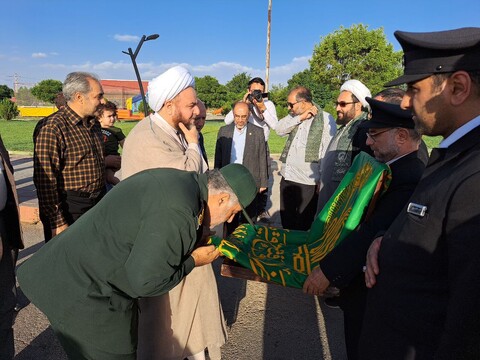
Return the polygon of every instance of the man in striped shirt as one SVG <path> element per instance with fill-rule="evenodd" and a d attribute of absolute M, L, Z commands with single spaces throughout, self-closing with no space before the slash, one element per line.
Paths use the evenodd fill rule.
<path fill-rule="evenodd" d="M 40 211 L 44 214 L 47 221 L 52 230 L 52 237 L 64 230 L 98 202 L 105 193 L 105 165 L 101 129 L 99 123 L 95 121 L 94 116 L 98 106 L 104 102 L 102 87 L 97 77 L 93 74 L 81 72 L 69 73 L 63 85 L 63 93 L 67 103 L 65 107 L 48 118 L 38 132 L 35 143 L 34 158 L 34 181 L 37 191 Z"/>

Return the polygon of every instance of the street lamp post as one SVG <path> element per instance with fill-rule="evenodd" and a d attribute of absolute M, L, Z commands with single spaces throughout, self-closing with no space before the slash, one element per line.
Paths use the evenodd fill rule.
<path fill-rule="evenodd" d="M 144 90 L 139 71 L 136 62 L 136 58 L 140 50 L 142 45 L 145 41 L 154 40 L 158 38 L 160 36 L 157 34 L 153 34 L 148 36 L 144 35 L 142 37 L 134 53 L 132 50 L 132 48 L 128 48 L 128 51 L 121 51 L 125 54 L 129 55 L 131 59 L 137 79 L 139 86 L 144 106 L 144 111 L 145 117 L 147 114 L 147 109 L 148 109 Z"/>

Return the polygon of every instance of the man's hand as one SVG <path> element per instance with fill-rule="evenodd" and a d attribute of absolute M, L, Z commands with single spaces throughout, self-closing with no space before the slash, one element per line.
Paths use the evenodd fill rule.
<path fill-rule="evenodd" d="M 200 239 L 198 239 L 196 244 L 195 247 L 199 247 L 207 245 L 211 236 L 215 234 L 215 231 L 213 231 L 207 226 L 202 225 L 202 233 L 200 237 Z"/>
<path fill-rule="evenodd" d="M 119 170 L 121 167 L 121 156 L 117 155 L 107 155 L 105 158 L 105 167 L 112 168 Z"/>
<path fill-rule="evenodd" d="M 67 229 L 68 228 L 68 224 L 63 224 L 65 225 L 62 225 L 56 228 L 52 229 L 52 237 L 53 237 L 59 234 L 63 231 Z"/>
<path fill-rule="evenodd" d="M 262 113 L 266 110 L 266 107 L 263 101 L 263 98 L 262 101 L 258 101 L 255 99 L 254 98 L 254 103 Z"/>
<path fill-rule="evenodd" d="M 266 187 L 261 187 L 259 190 L 259 192 L 260 194 L 264 192 L 269 188 Z"/>
<path fill-rule="evenodd" d="M 213 245 L 209 245 L 205 246 L 202 246 L 195 249 L 191 254 L 193 258 L 195 263 L 195 267 L 202 266 L 208 264 L 209 264 L 218 258 L 221 254 L 217 248 Z"/>
<path fill-rule="evenodd" d="M 330 284 L 330 282 L 325 276 L 318 265 L 311 273 L 308 277 L 304 284 L 303 288 L 303 292 L 311 295 L 315 295 L 319 296 L 322 295 Z"/>
<path fill-rule="evenodd" d="M 187 128 L 184 124 L 180 122 L 178 125 L 180 129 L 183 133 L 188 144 L 193 143 L 198 144 L 198 131 L 195 126 L 190 126 L 190 128 Z"/>
<path fill-rule="evenodd" d="M 303 121 L 311 117 L 315 117 L 317 115 L 318 111 L 317 107 L 314 105 L 313 105 L 302 114 L 300 116 L 299 120 L 302 121 Z"/>
<path fill-rule="evenodd" d="M 378 259 L 378 255 L 383 237 L 378 237 L 373 241 L 368 250 L 366 260 L 365 281 L 367 288 L 371 288 L 375 285 L 376 281 L 376 277 L 379 273 Z"/>

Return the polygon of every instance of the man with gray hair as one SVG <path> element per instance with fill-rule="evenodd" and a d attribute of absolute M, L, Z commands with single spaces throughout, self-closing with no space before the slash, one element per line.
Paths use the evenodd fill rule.
<path fill-rule="evenodd" d="M 360 81 L 352 79 L 347 81 L 341 86 L 339 95 L 335 103 L 337 114 L 336 124 L 340 126 L 335 136 L 329 144 L 324 158 L 321 163 L 319 193 L 318 200 L 317 213 L 321 211 L 324 206 L 333 194 L 351 165 L 355 156 L 361 151 L 365 152 L 372 155 L 372 151 L 366 144 L 367 137 L 365 129 L 360 128 L 361 124 L 368 120 L 370 106 L 365 98 L 371 96 L 370 90 Z"/>
<path fill-rule="evenodd" d="M 66 231 L 45 245 L 18 269 L 18 279 L 25 294 L 48 318 L 55 333 L 70 359 L 100 359 L 105 360 L 136 359 L 138 311 L 137 299 L 165 294 L 177 284 L 194 269 L 201 268 L 215 260 L 221 253 L 212 245 L 206 245 L 206 238 L 199 237 L 203 228 L 211 228 L 233 218 L 235 214 L 250 204 L 256 193 L 255 181 L 247 169 L 240 164 L 232 164 L 227 167 L 202 174 L 171 169 L 149 169 L 122 181 L 112 189 L 102 201 Z M 148 355 L 148 359 L 157 359 L 170 350 L 164 347 L 164 353 Z M 189 306 L 193 309 L 200 305 L 190 297 Z M 174 341 L 169 347 L 176 346 Z"/>
<path fill-rule="evenodd" d="M 138 359 L 181 359 L 194 355 L 196 360 L 204 358 L 204 349 L 208 348 L 210 358 L 214 360 L 220 357 L 220 346 L 226 342 L 226 328 L 218 294 L 216 279 L 210 264 L 195 269 L 176 286 L 167 293 L 160 296 L 140 300 Z M 198 135 L 194 122 L 200 111 L 196 95 L 194 78 L 187 69 L 181 66 L 174 66 L 148 83 L 148 97 L 149 105 L 155 112 L 138 123 L 127 136 L 124 145 L 122 157 L 122 179 L 144 170 L 154 168 L 172 168 L 203 173 L 208 167 L 201 154 Z M 192 308 L 192 302 L 198 305 Z"/>
<path fill-rule="evenodd" d="M 280 158 L 282 162 L 280 189 L 280 212 L 282 225 L 284 229 L 308 230 L 314 219 L 317 201 L 317 193 L 319 178 L 319 168 L 328 145 L 336 131 L 335 123 L 333 117 L 321 109 L 317 104 L 313 103 L 311 91 L 307 87 L 299 86 L 291 90 L 287 98 L 287 103 L 289 110 L 289 114 L 278 122 L 276 131 L 279 136 L 288 136 L 285 146 Z"/>
<path fill-rule="evenodd" d="M 69 73 L 63 85 L 63 92 L 67 105 L 51 116 L 45 119 L 36 136 L 34 150 L 34 182 L 36 187 L 42 221 L 48 222 L 43 226 L 48 226 L 52 229 L 51 236 L 58 234 L 64 230 L 98 202 L 105 193 L 105 166 L 101 128 L 94 116 L 99 105 L 104 101 L 102 87 L 98 78 L 93 74 L 82 72 Z"/>

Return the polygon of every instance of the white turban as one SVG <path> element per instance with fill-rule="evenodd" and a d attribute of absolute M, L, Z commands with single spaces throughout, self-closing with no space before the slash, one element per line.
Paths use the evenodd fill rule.
<path fill-rule="evenodd" d="M 370 110 L 370 106 L 366 100 L 364 99 L 367 97 L 371 97 L 371 93 L 369 89 L 361 82 L 358 80 L 348 80 L 341 86 L 340 91 L 340 92 L 344 91 L 348 91 L 350 92 L 361 102 L 362 106 Z"/>
<path fill-rule="evenodd" d="M 187 69 L 181 66 L 176 66 L 169 69 L 149 82 L 148 87 L 148 103 L 151 109 L 157 112 L 162 108 L 165 102 L 172 99 L 182 91 L 189 87 L 194 87 L 195 83 L 194 78 Z"/>

